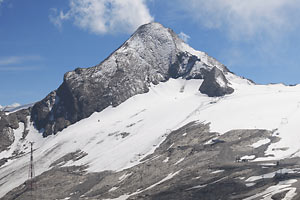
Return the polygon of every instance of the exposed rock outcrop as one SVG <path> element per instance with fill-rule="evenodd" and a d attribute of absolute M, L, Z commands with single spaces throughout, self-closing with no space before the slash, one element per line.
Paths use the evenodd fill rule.
<path fill-rule="evenodd" d="M 170 78 L 175 78 L 182 77 L 187 79 L 196 78 L 204 78 L 213 66 L 217 66 L 221 71 L 228 72 L 227 68 L 219 62 L 203 53 L 194 50 L 186 44 L 170 29 L 164 27 L 158 23 L 151 23 L 142 26 L 133 34 L 131 38 L 99 65 L 89 68 L 79 68 L 65 74 L 63 83 L 57 90 L 52 92 L 44 99 L 33 106 L 31 117 L 38 129 L 42 131 L 44 136 L 54 134 L 68 126 L 84 118 L 89 117 L 92 113 L 101 111 L 109 106 L 117 106 L 129 98 L 135 95 L 148 92 L 150 84 L 157 84 Z"/>
<path fill-rule="evenodd" d="M 25 124 L 25 127 L 23 133 L 23 138 L 25 137 L 27 133 L 26 129 L 27 121 L 27 117 L 30 116 L 30 109 L 24 109 L 16 112 L 12 113 L 11 112 L 8 116 L 5 112 L 0 111 L 0 152 L 4 150 L 11 145 L 14 140 L 14 134 L 13 130 L 19 128 L 19 123 L 21 122 Z"/>
<path fill-rule="evenodd" d="M 234 89 L 229 86 L 229 82 L 228 81 L 221 70 L 216 67 L 214 67 L 207 75 L 204 79 L 204 80 L 199 89 L 200 92 L 204 94 L 206 94 L 210 97 L 216 97 L 223 96 L 227 94 L 230 94 L 234 92 Z"/>
<path fill-rule="evenodd" d="M 55 162 L 50 170 L 34 178 L 34 191 L 29 190 L 31 183 L 27 182 L 12 190 L 2 198 L 6 200 L 55 199 L 114 199 L 149 200 L 154 199 L 191 200 L 206 199 L 204 200 L 220 199 L 224 200 L 231 199 L 245 199 L 279 183 L 275 178 L 269 177 L 263 178 L 249 182 L 246 177 L 256 176 L 263 174 L 275 173 L 279 168 L 272 165 L 274 161 L 264 162 L 265 166 L 258 162 L 237 162 L 235 158 L 247 155 L 254 155 L 259 158 L 272 142 L 276 142 L 278 138 L 271 136 L 272 132 L 265 130 L 232 130 L 220 136 L 218 133 L 209 131 L 209 124 L 204 124 L 192 122 L 178 129 L 171 132 L 163 143 L 156 149 L 154 153 L 147 156 L 136 166 L 120 171 L 106 171 L 95 173 L 86 173 L 86 166 L 79 166 L 57 167 L 62 163 L 75 159 L 80 159 L 84 157 L 84 152 L 76 152 L 68 154 Z M 250 145 L 264 138 L 269 138 L 271 142 L 255 149 Z M 290 164 L 285 164 L 285 168 L 295 168 L 300 166 L 290 161 Z M 289 179 L 299 179 L 299 175 L 290 175 Z M 225 142 L 219 143 L 214 141 L 216 137 Z"/>

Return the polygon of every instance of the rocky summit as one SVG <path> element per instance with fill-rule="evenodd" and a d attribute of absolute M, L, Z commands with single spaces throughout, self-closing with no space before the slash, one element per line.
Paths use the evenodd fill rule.
<path fill-rule="evenodd" d="M 72 124 L 84 118 L 88 117 L 94 112 L 99 112 L 111 105 L 116 106 L 135 95 L 148 92 L 151 84 L 157 84 L 160 82 L 166 81 L 170 78 L 199 79 L 203 79 L 214 66 L 221 70 L 219 74 L 228 72 L 227 68 L 212 58 L 207 56 L 203 52 L 198 52 L 201 56 L 194 55 L 189 50 L 187 45 L 170 29 L 164 27 L 158 23 L 151 23 L 142 26 L 117 50 L 111 54 L 108 58 L 98 65 L 90 68 L 79 68 L 65 74 L 63 83 L 57 90 L 52 92 L 44 99 L 33 106 L 31 117 L 37 128 L 43 132 L 44 136 L 57 133 Z"/>
<path fill-rule="evenodd" d="M 286 86 L 282 84 L 258 85 L 247 79 L 237 76 L 215 59 L 200 51 L 195 50 L 179 38 L 172 30 L 157 23 L 151 23 L 140 26 L 131 37 L 107 58 L 98 65 L 88 68 L 78 68 L 65 74 L 62 84 L 40 101 L 32 105 L 0 110 L 0 198 L 4 200 L 57 199 L 96 199 L 115 200 L 136 199 L 213 200 L 244 199 L 248 200 L 265 199 L 283 200 L 300 199 L 300 149 L 298 140 L 300 111 L 300 85 Z"/>

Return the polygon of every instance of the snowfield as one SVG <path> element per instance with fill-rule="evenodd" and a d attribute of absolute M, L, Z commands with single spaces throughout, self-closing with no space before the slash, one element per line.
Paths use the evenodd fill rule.
<path fill-rule="evenodd" d="M 15 187 L 23 183 L 28 178 L 29 148 L 29 141 L 34 141 L 35 174 L 38 175 L 49 169 L 51 164 L 66 154 L 78 151 L 88 153 L 84 157 L 76 161 L 61 163 L 65 166 L 78 165 L 88 165 L 88 172 L 99 172 L 105 170 L 114 170 L 118 171 L 138 164 L 140 160 L 154 151 L 170 132 L 192 121 L 211 123 L 211 131 L 222 133 L 235 129 L 261 129 L 276 130 L 274 133 L 282 139 L 277 143 L 271 144 L 265 155 L 275 155 L 254 159 L 259 160 L 279 159 L 292 156 L 299 156 L 300 148 L 300 128 L 299 124 L 300 114 L 300 86 L 285 86 L 281 84 L 273 85 L 255 85 L 244 79 L 229 73 L 225 76 L 235 90 L 233 94 L 218 98 L 212 98 L 202 94 L 198 90 L 203 80 L 193 80 L 173 79 L 157 85 L 152 85 L 148 93 L 134 96 L 117 107 L 109 107 L 99 113 L 95 113 L 88 118 L 82 120 L 70 126 L 57 134 L 44 138 L 30 123 L 28 126 L 30 130 L 25 140 L 20 139 L 24 125 L 20 123 L 20 128 L 15 131 L 16 140 L 7 151 L 0 153 L 0 159 L 10 157 L 16 150 L 25 153 L 17 159 L 10 160 L 0 168 L 0 197 Z M 264 140 L 252 145 L 256 147 L 268 143 L 270 140 Z"/>

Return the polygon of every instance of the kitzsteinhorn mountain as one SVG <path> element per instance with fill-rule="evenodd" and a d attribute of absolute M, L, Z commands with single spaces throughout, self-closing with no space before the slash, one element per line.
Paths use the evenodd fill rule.
<path fill-rule="evenodd" d="M 195 50 L 179 38 L 172 30 L 157 23 L 150 23 L 141 26 L 131 37 L 107 58 L 98 65 L 88 68 L 78 68 L 65 74 L 63 82 L 59 87 L 37 103 L 13 110 L 0 110 L 0 195 L 3 199 L 176 199 L 299 199 L 300 155 L 298 136 L 300 129 L 298 121 L 300 117 L 300 86 L 286 86 L 282 84 L 259 85 L 247 79 L 237 76 L 215 59 L 200 51 Z M 34 142 L 33 151 L 35 179 L 30 180 L 34 187 L 29 187 L 28 177 L 30 142 Z"/>

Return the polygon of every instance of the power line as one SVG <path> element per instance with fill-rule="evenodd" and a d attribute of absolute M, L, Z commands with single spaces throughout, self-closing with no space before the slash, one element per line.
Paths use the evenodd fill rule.
<path fill-rule="evenodd" d="M 32 197 L 33 185 L 33 179 L 35 175 L 34 169 L 33 154 L 33 146 L 34 142 L 30 142 L 30 148 L 31 146 L 30 153 L 30 164 L 28 176 L 29 186 L 29 190 L 31 191 L 31 195 Z"/>

